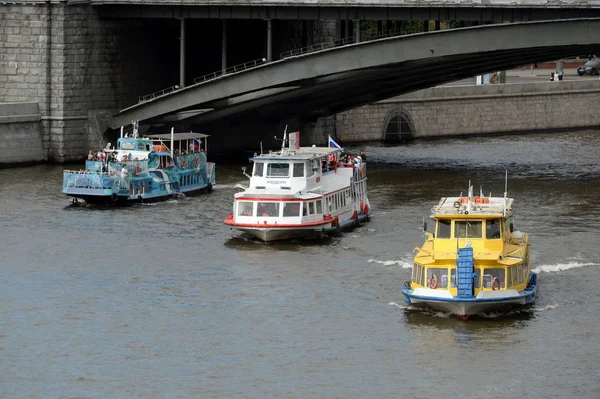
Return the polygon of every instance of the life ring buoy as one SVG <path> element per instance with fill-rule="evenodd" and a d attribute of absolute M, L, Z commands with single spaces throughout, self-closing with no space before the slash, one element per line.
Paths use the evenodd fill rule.
<path fill-rule="evenodd" d="M 437 289 L 438 285 L 438 280 L 436 275 L 434 273 L 429 280 L 429 287 L 432 289 Z"/>
<path fill-rule="evenodd" d="M 118 198 L 118 197 L 117 193 L 112 192 L 114 193 L 111 194 L 111 198 L 110 196 L 112 202 L 117 202 Z"/>
<path fill-rule="evenodd" d="M 492 290 L 500 290 L 501 288 L 501 283 L 499 279 L 495 277 L 492 279 L 491 286 Z"/>
<path fill-rule="evenodd" d="M 196 155 L 194 159 L 194 162 L 197 167 L 199 164 L 199 159 L 197 155 Z"/>
<path fill-rule="evenodd" d="M 461 202 L 457 201 L 454 202 L 454 206 L 457 210 L 458 209 L 461 207 Z"/>

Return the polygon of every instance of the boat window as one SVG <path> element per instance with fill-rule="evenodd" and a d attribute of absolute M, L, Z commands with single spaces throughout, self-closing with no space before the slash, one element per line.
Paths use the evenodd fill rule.
<path fill-rule="evenodd" d="M 434 288 L 437 280 L 437 288 L 447 288 L 448 280 L 448 268 L 427 268 L 427 288 Z"/>
<path fill-rule="evenodd" d="M 515 267 L 511 267 L 507 268 L 507 273 L 506 286 L 509 287 L 516 285 L 513 279 L 514 277 L 516 280 L 516 275 L 513 276 L 513 270 L 515 270 Z"/>
<path fill-rule="evenodd" d="M 481 274 L 481 270 L 479 269 L 474 269 L 474 273 L 475 275 L 473 281 L 473 287 L 476 288 L 480 288 L 481 282 L 481 278 L 480 280 Z"/>
<path fill-rule="evenodd" d="M 131 142 L 121 142 L 120 145 L 120 149 L 130 150 L 134 150 L 135 148 L 135 143 Z"/>
<path fill-rule="evenodd" d="M 238 203 L 238 211 L 237 215 L 240 216 L 253 216 L 253 202 L 244 201 Z"/>
<path fill-rule="evenodd" d="M 505 268 L 485 268 L 483 276 L 483 288 L 492 288 L 492 282 L 497 289 L 498 286 L 495 280 L 499 280 L 500 284 L 500 289 L 505 287 Z"/>
<path fill-rule="evenodd" d="M 482 238 L 482 221 L 455 221 L 454 238 Z"/>
<path fill-rule="evenodd" d="M 451 220 L 445 220 L 441 219 L 443 220 L 438 220 L 437 234 L 436 237 L 439 238 L 450 238 L 451 236 Z"/>
<path fill-rule="evenodd" d="M 287 202 L 283 204 L 283 217 L 296 217 L 300 216 L 300 208 L 301 204 L 298 202 Z"/>
<path fill-rule="evenodd" d="M 146 150 L 145 149 L 145 146 L 143 142 L 142 144 L 141 142 L 137 144 L 137 150 L 142 151 Z"/>
<path fill-rule="evenodd" d="M 260 162 L 256 162 L 255 161 L 254 166 L 253 176 L 262 177 L 263 175 L 264 163 Z"/>
<path fill-rule="evenodd" d="M 451 270 L 451 282 L 450 284 L 451 288 L 456 288 L 456 269 L 454 268 L 452 269 Z"/>
<path fill-rule="evenodd" d="M 518 283 L 521 284 L 525 281 L 525 277 L 524 279 L 525 274 L 527 271 L 527 267 L 524 263 L 518 266 Z"/>
<path fill-rule="evenodd" d="M 268 163 L 267 168 L 267 177 L 289 177 L 289 173 L 290 165 L 287 163 Z"/>
<path fill-rule="evenodd" d="M 323 210 L 322 212 L 322 202 L 321 200 L 317 200 L 316 205 L 316 213 L 318 214 L 322 214 Z"/>
<path fill-rule="evenodd" d="M 306 216 L 308 215 L 308 206 L 306 202 L 304 202 L 303 205 L 303 215 Z"/>
<path fill-rule="evenodd" d="M 500 220 L 498 219 L 488 219 L 490 220 L 486 220 L 486 238 L 489 239 L 496 239 L 500 238 Z"/>
<path fill-rule="evenodd" d="M 293 177 L 304 177 L 304 163 L 294 163 L 293 166 Z"/>
<path fill-rule="evenodd" d="M 281 205 L 277 202 L 258 202 L 257 209 L 257 216 L 268 217 L 278 217 L 279 215 L 279 205 Z"/>
<path fill-rule="evenodd" d="M 309 205 L 309 210 L 310 214 L 315 214 L 314 202 L 310 202 Z"/>

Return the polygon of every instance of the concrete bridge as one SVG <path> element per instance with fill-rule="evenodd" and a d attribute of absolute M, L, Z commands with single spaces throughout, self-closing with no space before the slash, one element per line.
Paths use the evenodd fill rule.
<path fill-rule="evenodd" d="M 450 2 L 442 0 L 426 0 L 417 2 L 409 0 L 215 0 L 182 0 L 175 2 L 171 0 L 77 0 L 78 4 L 87 2 L 100 8 L 102 15 L 107 17 L 140 18 L 258 19 L 269 20 L 349 20 L 353 21 L 370 20 L 424 20 L 497 22 L 508 21 L 524 21 L 592 17 L 600 16 L 600 0 L 491 0 L 457 0 Z"/>
<path fill-rule="evenodd" d="M 376 31 L 408 26 L 398 21 L 421 20 L 422 30 L 438 29 L 439 21 L 528 21 L 600 16 L 600 0 L 547 1 L 543 0 L 442 1 L 360 0 L 345 1 L 313 0 L 16 0 L 0 3 L 0 133 L 5 141 L 20 143 L 22 137 L 36 137 L 35 153 L 0 149 L 0 163 L 50 161 L 80 161 L 86 152 L 106 142 L 105 132 L 136 117 L 152 123 L 182 119 L 182 124 L 201 123 L 209 134 L 218 133 L 226 150 L 231 143 L 230 136 L 257 123 L 245 144 L 258 142 L 254 132 L 274 132 L 263 124 L 289 117 L 308 120 L 393 95 L 483 71 L 576 54 L 597 53 L 592 32 L 599 30 L 594 22 L 542 23 L 536 27 L 497 27 L 389 39 L 343 47 L 273 62 L 277 55 L 302 47 L 339 44 L 340 39 L 352 37 L 359 42 L 359 33 L 374 24 L 361 22 L 378 21 Z M 138 101 L 139 96 L 168 87 L 191 85 L 195 77 L 264 57 L 268 62 L 258 68 L 221 77 L 128 110 L 122 110 Z M 236 124 L 237 132 L 226 132 Z"/>
<path fill-rule="evenodd" d="M 600 19 L 575 19 L 537 22 L 490 25 L 389 38 L 337 47 L 264 64 L 252 69 L 222 76 L 213 80 L 189 86 L 173 93 L 129 107 L 114 115 L 112 127 L 124 126 L 134 119 L 146 124 L 180 121 L 184 125 L 203 125 L 227 118 L 227 125 L 247 123 L 273 122 L 290 119 L 314 120 L 365 104 L 487 72 L 498 71 L 543 60 L 554 60 L 564 57 L 595 52 L 600 46 Z"/>

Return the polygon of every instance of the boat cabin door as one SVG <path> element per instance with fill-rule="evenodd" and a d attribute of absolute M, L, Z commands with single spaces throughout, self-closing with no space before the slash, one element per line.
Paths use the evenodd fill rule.
<path fill-rule="evenodd" d="M 458 249 L 457 270 L 457 293 L 459 297 L 474 297 L 474 286 L 473 282 L 475 277 L 474 272 L 473 247 L 467 247 Z"/>

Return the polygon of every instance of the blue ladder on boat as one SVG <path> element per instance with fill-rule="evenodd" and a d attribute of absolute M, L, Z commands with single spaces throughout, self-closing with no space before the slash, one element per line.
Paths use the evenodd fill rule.
<path fill-rule="evenodd" d="M 457 285 L 458 297 L 473 297 L 473 268 L 474 264 L 473 255 L 473 248 L 469 247 L 458 249 L 457 272 Z"/>

